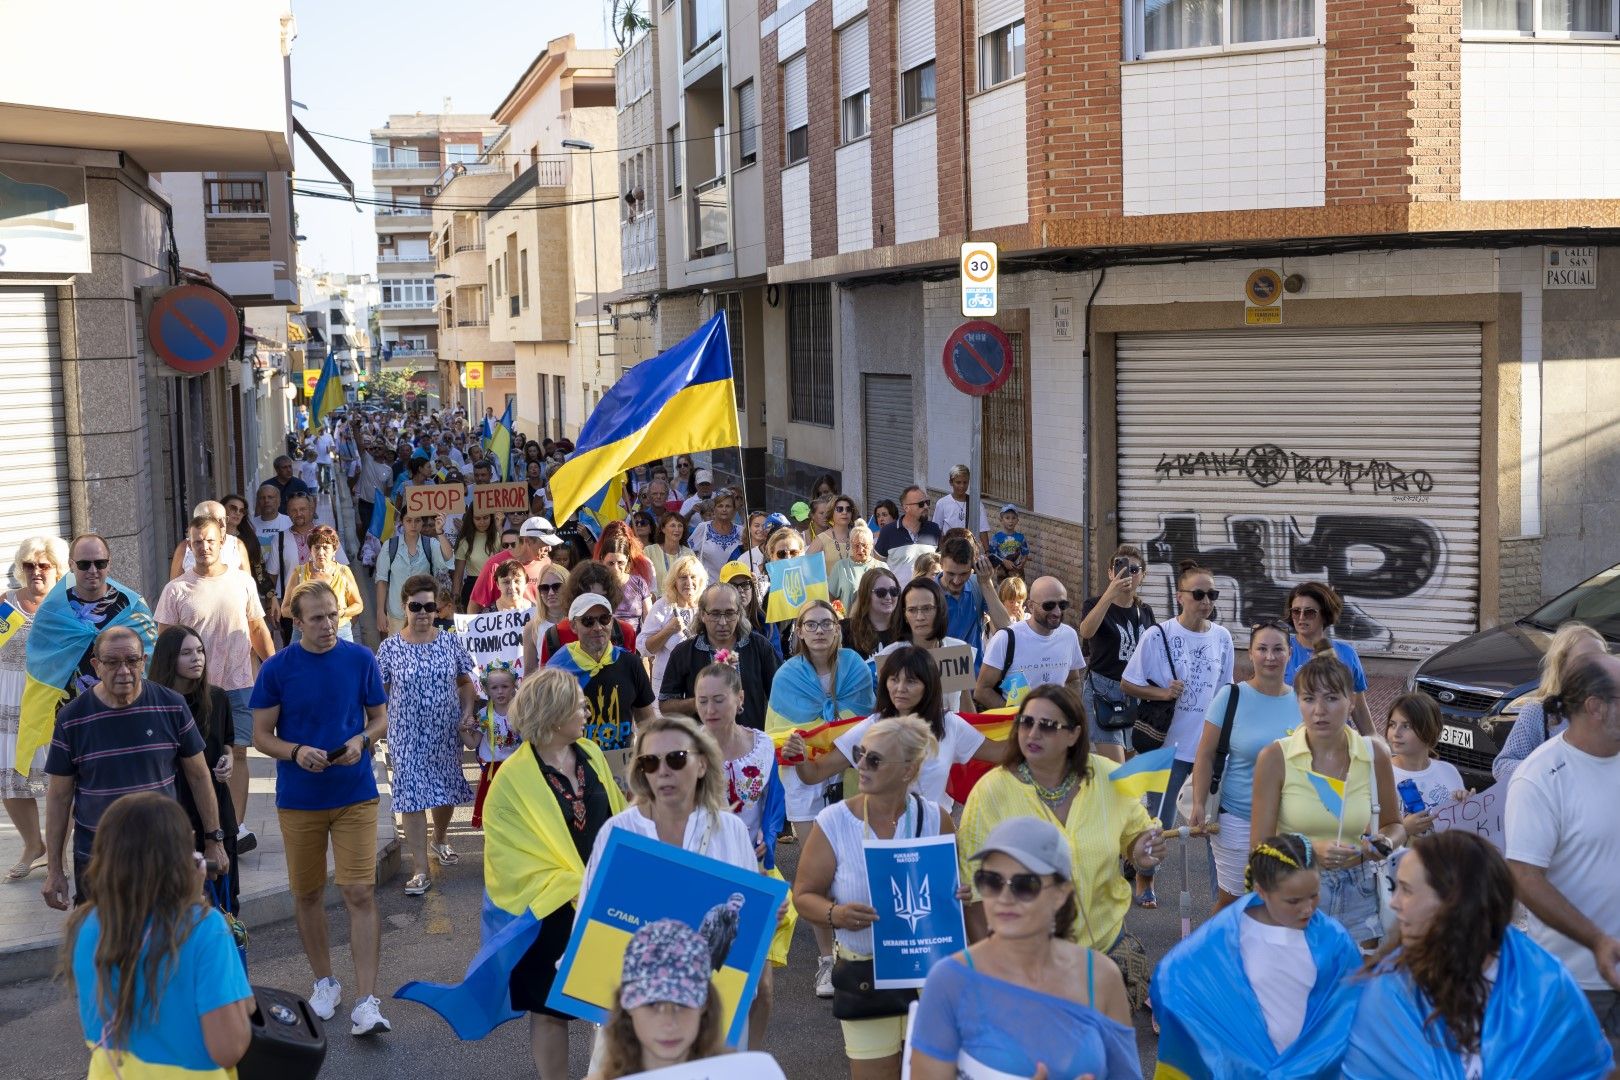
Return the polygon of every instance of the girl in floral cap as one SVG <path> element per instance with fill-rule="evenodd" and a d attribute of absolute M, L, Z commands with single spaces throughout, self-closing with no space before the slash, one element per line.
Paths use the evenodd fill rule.
<path fill-rule="evenodd" d="M 604 1028 L 601 1067 L 589 1080 L 609 1080 L 715 1056 L 725 1052 L 720 995 L 711 985 L 710 948 L 700 932 L 679 921 L 667 918 L 644 925 L 631 937 L 624 954 L 622 978 L 614 1006 Z"/>

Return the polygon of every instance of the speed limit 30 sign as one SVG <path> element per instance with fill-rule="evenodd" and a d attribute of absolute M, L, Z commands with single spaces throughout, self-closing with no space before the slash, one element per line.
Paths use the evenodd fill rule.
<path fill-rule="evenodd" d="M 998 251 L 995 242 L 966 242 L 961 247 L 960 270 L 962 293 L 961 311 L 965 318 L 994 317 L 998 312 Z"/>

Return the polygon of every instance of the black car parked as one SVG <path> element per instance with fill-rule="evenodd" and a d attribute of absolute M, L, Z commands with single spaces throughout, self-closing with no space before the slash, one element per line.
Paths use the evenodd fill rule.
<path fill-rule="evenodd" d="M 1582 621 L 1603 634 L 1613 648 L 1620 643 L 1620 568 L 1618 564 L 1579 584 L 1520 620 L 1477 633 L 1429 657 L 1416 668 L 1409 687 L 1427 694 L 1438 702 L 1445 720 L 1437 755 L 1457 766 L 1469 786 L 1481 791 L 1495 782 L 1490 768 L 1520 711 L 1531 700 L 1539 681 L 1539 664 L 1557 627 L 1570 620 Z"/>

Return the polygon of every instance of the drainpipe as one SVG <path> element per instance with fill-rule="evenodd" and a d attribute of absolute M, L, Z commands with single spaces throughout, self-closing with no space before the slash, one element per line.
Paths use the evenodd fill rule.
<path fill-rule="evenodd" d="M 1087 537 L 1081 568 L 1083 598 L 1091 597 L 1091 539 L 1095 534 L 1095 520 L 1092 504 L 1092 486 L 1091 475 L 1095 460 L 1091 448 L 1095 413 L 1091 387 L 1092 354 L 1091 350 L 1093 305 L 1106 277 L 1107 267 L 1103 266 L 1100 270 L 1085 307 L 1082 346 L 1082 398 L 1087 414 L 1085 426 L 1086 438 L 1085 465 L 1082 478 L 1084 512 L 1087 520 L 1086 532 Z"/>

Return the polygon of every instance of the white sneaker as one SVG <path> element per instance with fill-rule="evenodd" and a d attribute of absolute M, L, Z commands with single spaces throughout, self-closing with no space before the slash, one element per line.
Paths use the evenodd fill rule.
<path fill-rule="evenodd" d="M 237 854 L 245 854 L 257 849 L 257 839 L 255 833 L 244 825 L 239 825 L 237 836 Z"/>
<path fill-rule="evenodd" d="M 333 1016 L 342 996 L 342 985 L 334 978 L 329 976 L 321 979 L 316 982 L 309 998 L 310 1007 L 323 1021 L 330 1020 Z"/>
<path fill-rule="evenodd" d="M 832 974 L 834 958 L 829 956 L 818 957 L 817 972 L 815 982 L 815 993 L 818 998 L 831 998 L 834 993 L 832 982 Z"/>
<path fill-rule="evenodd" d="M 389 1032 L 392 1025 L 380 1014 L 380 1001 L 376 996 L 370 996 L 360 1001 L 351 1012 L 351 1034 L 355 1036 L 366 1036 Z"/>

